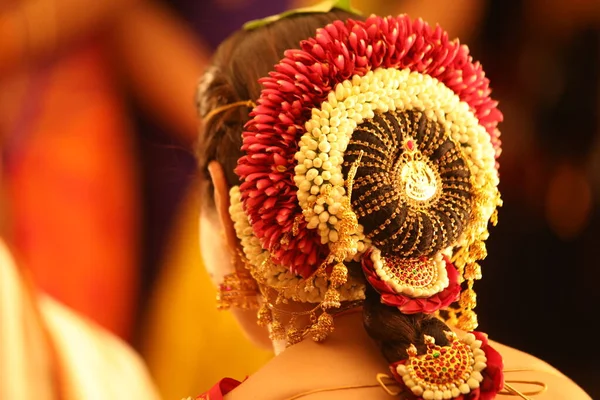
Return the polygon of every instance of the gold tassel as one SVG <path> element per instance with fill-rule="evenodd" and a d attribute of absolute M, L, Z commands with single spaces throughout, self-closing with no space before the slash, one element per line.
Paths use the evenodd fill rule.
<path fill-rule="evenodd" d="M 320 342 L 326 339 L 331 332 L 333 332 L 334 327 L 333 318 L 330 314 L 325 312 L 318 317 L 317 323 L 312 326 L 311 330 L 313 341 Z"/>
<path fill-rule="evenodd" d="M 259 326 L 265 327 L 267 326 L 273 321 L 272 312 L 266 303 L 260 307 L 260 308 L 257 314 L 257 322 Z"/>
<path fill-rule="evenodd" d="M 303 334 L 296 327 L 292 327 L 288 329 L 286 333 L 288 345 L 293 345 L 298 343 L 302 341 L 303 337 Z"/>
<path fill-rule="evenodd" d="M 469 254 L 472 260 L 482 260 L 486 258 L 487 256 L 487 250 L 484 242 L 482 241 L 475 241 L 469 248 Z"/>
<path fill-rule="evenodd" d="M 478 280 L 482 278 L 481 267 L 479 264 L 474 262 L 475 263 L 471 263 L 466 266 L 464 275 L 465 279 L 470 280 Z"/>
<path fill-rule="evenodd" d="M 284 328 L 280 321 L 276 319 L 274 320 L 273 320 L 270 326 L 270 334 L 269 336 L 272 341 L 284 339 L 286 337 L 286 333 Z"/>
<path fill-rule="evenodd" d="M 470 288 L 468 288 L 462 292 L 460 296 L 459 303 L 462 308 L 472 310 L 476 305 L 476 294 L 474 290 Z"/>
<path fill-rule="evenodd" d="M 478 325 L 477 316 L 474 311 L 469 309 L 470 310 L 463 310 L 458 320 L 458 328 L 467 331 L 472 331 L 476 329 Z"/>
<path fill-rule="evenodd" d="M 342 262 L 338 262 L 338 263 L 334 265 L 333 270 L 330 277 L 330 281 L 333 287 L 337 288 L 343 285 L 347 282 L 348 275 L 348 271 L 346 266 Z"/>
<path fill-rule="evenodd" d="M 324 300 L 322 304 L 323 309 L 337 308 L 341 306 L 340 299 L 340 295 L 338 291 L 334 288 L 330 287 L 325 294 Z"/>

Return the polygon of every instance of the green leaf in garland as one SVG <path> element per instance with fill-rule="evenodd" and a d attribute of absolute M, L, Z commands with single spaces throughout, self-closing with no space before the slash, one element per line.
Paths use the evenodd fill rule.
<path fill-rule="evenodd" d="M 279 14 L 270 16 L 262 19 L 253 20 L 248 22 L 243 25 L 243 30 L 252 30 L 267 25 L 284 18 L 294 15 L 312 13 L 327 13 L 334 9 L 338 9 L 357 14 L 361 12 L 351 7 L 350 0 L 327 0 L 311 6 L 304 7 L 286 11 Z"/>

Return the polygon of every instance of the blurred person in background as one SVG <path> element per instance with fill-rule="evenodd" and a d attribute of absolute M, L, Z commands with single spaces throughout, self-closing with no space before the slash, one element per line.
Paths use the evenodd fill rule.
<path fill-rule="evenodd" d="M 196 83 L 208 52 L 202 40 L 193 34 L 173 11 L 161 3 L 149 1 L 103 1 L 92 4 L 77 0 L 30 0 L 3 3 L 0 9 L 0 126 L 3 153 L 2 198 L 3 235 L 20 256 L 19 270 L 31 278 L 31 291 L 48 295 L 134 345 L 146 333 L 140 321 L 152 281 L 152 267 L 159 264 L 161 241 L 168 237 L 169 216 L 178 205 L 171 200 L 181 194 L 190 180 L 190 169 L 168 164 L 174 150 L 191 158 L 191 144 L 196 135 L 197 118 L 194 103 Z M 114 340 L 103 332 L 95 345 L 73 347 L 81 362 L 93 361 L 102 339 Z M 26 383 L 36 375 L 26 358 L 23 369 L 10 371 L 15 382 Z M 219 349 L 212 344 L 221 332 L 208 331 L 208 341 L 199 341 L 200 350 Z M 2 361 L 9 365 L 18 362 L 26 353 L 2 352 Z M 239 339 L 238 352 L 248 351 L 245 364 L 255 365 L 251 347 Z M 34 327 L 15 327 L 15 331 L 24 336 L 37 333 Z M 212 319 L 233 326 L 225 313 Z M 157 129 L 166 134 L 167 145 L 154 135 Z M 7 286 L 20 287 L 20 280 L 7 280 Z M 18 334 L 10 337 L 2 344 L 9 348 Z M 101 377 L 101 367 L 88 373 Z M 20 304 L 18 296 L 5 304 Z M 197 308 L 197 303 L 190 301 L 183 306 Z M 142 119 L 152 128 L 145 131 Z"/>
<path fill-rule="evenodd" d="M 175 14 L 157 2 L 100 0 L 92 6 L 81 0 L 28 0 L 3 3 L 0 9 L 0 127 L 3 155 L 3 232 L 25 260 L 37 284 L 45 291 L 124 338 L 131 341 L 136 317 L 140 280 L 145 274 L 140 267 L 143 244 L 146 240 L 147 202 L 141 181 L 147 174 L 140 143 L 147 139 L 132 121 L 128 95 L 152 115 L 155 122 L 166 126 L 171 142 L 190 150 L 196 128 L 193 94 L 198 71 L 202 69 L 206 52 L 201 42 L 192 37 Z M 167 71 L 172 71 L 168 85 L 161 84 Z"/>
<path fill-rule="evenodd" d="M 137 189 L 138 171 L 133 155 L 134 139 L 104 46 L 102 32 L 110 26 L 118 14 L 132 6 L 132 2 L 102 1 L 89 8 L 83 1 L 57 0 L 3 1 L 0 11 L 0 123 L 3 159 L 3 213 L 7 222 L 3 233 L 31 271 L 35 283 L 44 291 L 124 338 L 130 338 L 136 288 L 139 233 L 139 194 Z"/>
<path fill-rule="evenodd" d="M 2 264 L 0 322 L 0 398 L 80 399 L 159 398 L 144 365 L 131 349 L 139 311 L 140 267 L 144 201 L 139 182 L 143 169 L 138 160 L 138 135 L 132 122 L 124 94 L 128 89 L 164 124 L 169 124 L 173 141 L 189 144 L 195 134 L 194 87 L 205 58 L 203 47 L 189 35 L 176 16 L 156 2 L 130 1 L 31 0 L 4 2 L 0 6 L 0 137 L 2 146 L 1 193 L 2 236 L 20 260 L 15 265 L 7 249 L 2 248 Z M 178 79 L 171 79 L 168 86 L 146 84 L 172 67 L 177 63 Z M 120 34 L 134 39 L 136 47 L 122 54 Z M 159 69 L 144 68 L 140 71 L 128 57 L 144 60 Z M 158 54 L 152 46 L 165 47 Z"/>
<path fill-rule="evenodd" d="M 0 57 L 0 114 L 4 162 L 3 173 L 5 232 L 9 240 L 22 255 L 36 282 L 43 290 L 126 339 L 131 339 L 137 302 L 143 201 L 140 191 L 140 168 L 136 146 L 138 139 L 127 110 L 118 68 L 127 71 L 127 58 L 115 58 L 111 34 L 121 24 L 132 25 L 123 19 L 146 20 L 154 31 L 142 34 L 137 52 L 126 54 L 143 58 L 144 40 L 155 32 L 169 45 L 160 53 L 177 60 L 183 46 L 187 61 L 192 60 L 194 72 L 202 67 L 202 56 L 196 42 L 187 46 L 185 31 L 172 16 L 153 2 L 96 1 L 93 6 L 78 0 L 30 0 L 3 3 L 0 13 L 1 40 Z M 173 135 L 181 139 L 186 135 L 185 114 L 172 117 L 170 107 L 175 101 L 165 102 L 159 84 L 137 90 L 143 100 L 154 105 L 158 117 L 171 122 Z M 185 90 L 174 78 L 168 88 L 185 99 Z M 186 62 L 179 62 L 179 76 L 185 75 Z M 152 64 L 157 64 L 165 58 L 155 57 Z M 130 81 L 134 90 L 136 81 Z"/>
<path fill-rule="evenodd" d="M 4 242 L 0 238 L 0 398 L 15 400 L 70 400 L 139 399 L 158 400 L 159 396 L 143 361 L 127 344 L 92 321 L 82 317 L 37 289 L 31 279 L 30 275 Z"/>

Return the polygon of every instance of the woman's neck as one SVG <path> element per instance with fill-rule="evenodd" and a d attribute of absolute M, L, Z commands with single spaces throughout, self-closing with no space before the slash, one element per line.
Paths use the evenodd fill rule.
<path fill-rule="evenodd" d="M 288 348 L 286 352 L 295 354 L 296 353 L 306 354 L 308 352 L 318 353 L 320 358 L 320 354 L 336 353 L 351 350 L 354 355 L 355 348 L 368 349 L 372 353 L 374 352 L 378 358 L 381 358 L 379 351 L 365 330 L 363 323 L 362 309 L 357 309 L 356 312 L 344 314 L 334 318 L 335 329 L 324 342 L 320 343 L 315 342 L 309 337 L 305 338 L 302 342 Z"/>
<path fill-rule="evenodd" d="M 239 389 L 232 398 L 236 399 L 252 393 L 260 392 L 264 399 L 280 398 L 315 389 L 372 383 L 376 383 L 375 377 L 378 372 L 386 372 L 388 367 L 378 348 L 366 332 L 363 326 L 362 312 L 358 309 L 357 312 L 347 313 L 335 318 L 335 330 L 323 343 L 316 343 L 309 336 L 301 342 L 287 348 L 247 380 Z"/>
<path fill-rule="evenodd" d="M 364 331 L 361 306 L 357 306 L 338 313 L 333 314 L 335 326 L 335 331 L 329 336 L 335 338 L 336 341 L 341 340 L 346 341 L 356 339 L 361 335 L 357 335 L 358 331 L 360 331 L 366 335 Z M 272 341 L 274 352 L 277 357 L 288 348 L 286 339 L 278 339 Z M 303 341 L 291 347 L 300 348 L 306 347 L 306 342 L 310 343 L 314 345 L 316 343 L 310 339 L 310 334 Z M 301 325 L 309 326 L 309 320 L 307 316 L 305 322 L 301 317 L 297 322 Z"/>

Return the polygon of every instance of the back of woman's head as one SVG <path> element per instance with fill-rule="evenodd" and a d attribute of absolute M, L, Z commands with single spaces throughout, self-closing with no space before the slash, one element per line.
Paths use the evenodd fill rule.
<path fill-rule="evenodd" d="M 203 122 L 199 142 L 199 163 L 207 184 L 205 190 L 213 190 L 207 172 L 210 161 L 220 162 L 230 188 L 230 213 L 250 274 L 264 288 L 259 320 L 270 325 L 272 337 L 285 337 L 291 345 L 308 335 L 321 342 L 333 328 L 333 315 L 347 304 L 362 303 L 364 310 L 364 326 L 390 363 L 402 363 L 418 354 L 445 358 L 446 351 L 435 350 L 453 340 L 443 319 L 468 331 L 476 328 L 473 282 L 481 277 L 478 261 L 484 257 L 488 222 L 495 222 L 495 208 L 500 204 L 496 158 L 500 152 L 497 125 L 502 117 L 490 95 L 489 84 L 479 64 L 472 60 L 466 47 L 448 39 L 446 32 L 405 16 L 382 18 L 372 16 L 365 21 L 345 11 L 336 10 L 326 13 L 299 14 L 255 29 L 238 31 L 221 45 L 199 86 L 198 107 Z M 315 304 L 309 326 L 283 325 L 276 304 L 290 300 Z M 475 346 L 467 363 L 475 364 L 480 344 Z M 461 346 L 472 346 L 471 338 Z"/>

